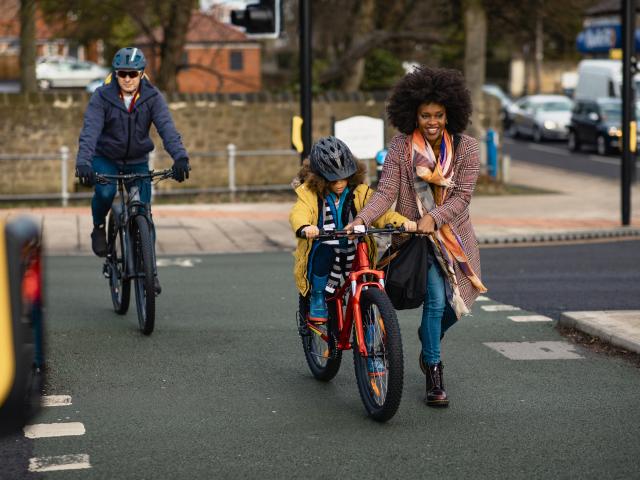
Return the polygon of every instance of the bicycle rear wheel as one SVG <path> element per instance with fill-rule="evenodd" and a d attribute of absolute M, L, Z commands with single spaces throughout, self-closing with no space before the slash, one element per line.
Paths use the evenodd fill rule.
<path fill-rule="evenodd" d="M 107 265 L 112 302 L 116 313 L 123 315 L 127 313 L 130 301 L 130 279 L 125 278 L 126 274 L 125 242 L 123 229 L 116 226 L 114 213 L 110 212 L 108 220 L 108 253 L 106 263 Z"/>
<path fill-rule="evenodd" d="M 382 290 L 375 288 L 370 288 L 362 292 L 360 303 L 363 327 L 365 338 L 358 340 L 354 330 L 354 365 L 359 394 L 370 417 L 383 423 L 393 417 L 399 407 L 402 395 L 403 383 L 403 354 L 400 330 L 395 310 L 388 297 Z M 361 356 L 358 347 L 358 342 L 365 342 L 368 357 Z"/>
<path fill-rule="evenodd" d="M 139 327 L 143 334 L 149 335 L 153 332 L 155 320 L 155 302 L 154 279 L 153 250 L 153 240 L 150 227 L 147 219 L 143 216 L 139 215 L 134 218 L 132 225 L 133 251 L 133 255 L 135 275 L 134 280 L 137 312 Z"/>
<path fill-rule="evenodd" d="M 298 322 L 305 358 L 311 372 L 315 379 L 322 381 L 329 381 L 335 377 L 339 370 L 342 358 L 342 351 L 337 349 L 337 341 L 334 328 L 335 316 L 331 314 L 331 304 L 330 307 L 330 314 L 328 323 L 320 323 L 314 324 L 314 330 L 309 329 L 306 325 L 307 317 L 309 309 L 309 298 L 300 295 L 299 299 Z M 323 334 L 328 337 L 328 341 L 322 338 Z"/>

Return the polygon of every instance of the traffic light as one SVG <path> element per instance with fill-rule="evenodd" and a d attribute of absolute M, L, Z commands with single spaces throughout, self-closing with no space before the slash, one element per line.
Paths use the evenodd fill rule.
<path fill-rule="evenodd" d="M 259 2 L 250 4 L 243 10 L 233 10 L 231 13 L 231 23 L 244 28 L 247 35 L 252 38 L 278 38 L 282 30 L 282 5 L 281 0 L 260 0 Z"/>

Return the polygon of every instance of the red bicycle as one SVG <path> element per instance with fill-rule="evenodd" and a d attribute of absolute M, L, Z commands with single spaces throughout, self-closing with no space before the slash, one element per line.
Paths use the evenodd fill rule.
<path fill-rule="evenodd" d="M 385 422 L 394 416 L 400 404 L 403 386 L 403 354 L 400 330 L 395 310 L 384 290 L 384 272 L 370 268 L 367 243 L 362 239 L 366 235 L 382 233 L 388 234 L 403 233 L 404 229 L 384 228 L 349 234 L 345 231 L 320 232 L 317 241 L 338 239 L 347 236 L 356 237 L 357 246 L 349 281 L 344 283 L 327 301 L 329 316 L 326 322 L 309 321 L 309 296 L 300 296 L 297 320 L 305 357 L 312 374 L 317 380 L 328 381 L 334 378 L 340 368 L 343 350 L 353 349 L 354 365 L 358 389 L 368 415 L 378 421 Z"/>

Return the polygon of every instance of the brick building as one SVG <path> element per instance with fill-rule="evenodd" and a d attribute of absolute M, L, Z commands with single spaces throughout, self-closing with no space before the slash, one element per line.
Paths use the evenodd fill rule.
<path fill-rule="evenodd" d="M 261 91 L 261 52 L 259 43 L 247 38 L 245 34 L 234 28 L 217 20 L 214 16 L 198 11 L 194 11 L 189 25 L 182 63 L 187 66 L 179 71 L 177 79 L 179 91 L 185 93 L 247 93 Z M 153 52 L 147 37 L 139 37 L 136 43 L 145 51 L 151 72 L 157 72 L 160 59 L 158 48 Z M 161 30 L 156 30 L 155 34 L 159 39 Z"/>

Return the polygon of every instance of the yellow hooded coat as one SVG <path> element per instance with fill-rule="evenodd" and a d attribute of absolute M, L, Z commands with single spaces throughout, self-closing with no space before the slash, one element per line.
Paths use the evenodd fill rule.
<path fill-rule="evenodd" d="M 319 218 L 318 205 L 318 195 L 304 183 L 295 189 L 297 200 L 290 213 L 289 220 L 292 228 L 295 233 L 304 225 L 313 225 L 317 226 Z M 294 276 L 298 290 L 304 297 L 309 291 L 310 287 L 307 272 L 308 260 L 313 241 L 308 239 L 298 238 L 297 248 L 294 252 Z M 366 184 L 359 184 L 354 191 L 354 203 L 357 213 L 361 210 L 375 191 Z M 408 219 L 394 211 L 389 210 L 376 221 L 371 224 L 377 228 L 381 228 L 388 224 L 399 227 Z M 377 248 L 375 242 L 370 235 L 365 237 L 368 247 L 371 266 L 375 266 L 377 258 Z"/>

